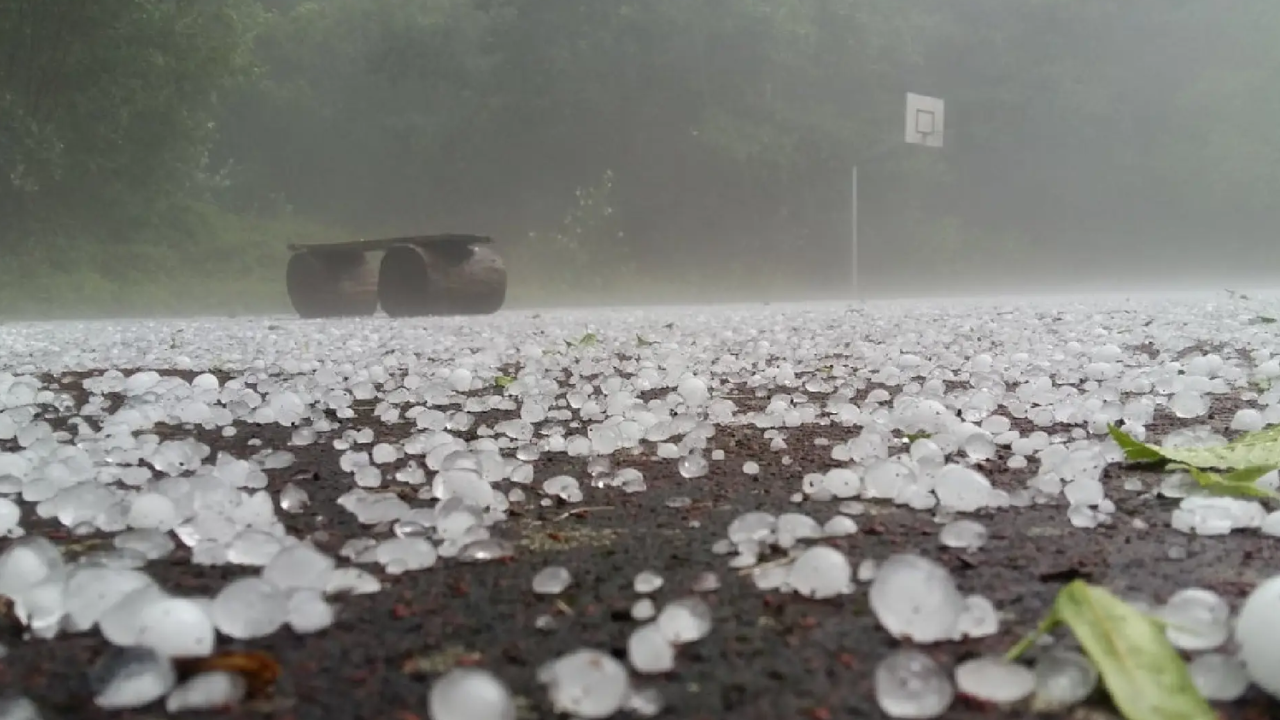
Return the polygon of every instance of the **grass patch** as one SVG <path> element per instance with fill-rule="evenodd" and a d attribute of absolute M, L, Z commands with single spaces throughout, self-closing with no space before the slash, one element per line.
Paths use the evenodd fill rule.
<path fill-rule="evenodd" d="M 51 238 L 10 255 L 0 270 L 0 318 L 41 319 L 261 314 L 291 311 L 284 284 L 288 242 L 341 238 L 334 231 L 306 221 L 288 217 L 269 219 L 239 217 L 205 205 L 193 205 L 182 208 L 164 230 L 153 230 L 123 241 L 110 242 L 94 238 Z"/>

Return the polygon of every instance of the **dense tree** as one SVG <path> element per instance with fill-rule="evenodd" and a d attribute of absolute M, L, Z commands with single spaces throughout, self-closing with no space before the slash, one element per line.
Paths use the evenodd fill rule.
<path fill-rule="evenodd" d="M 215 121 L 227 92 L 252 72 L 252 32 L 260 10 L 253 0 L 114 0 L 110 2 L 79 2 L 75 0 L 0 0 L 0 206 L 7 240 L 80 232 L 89 228 L 131 231 L 152 220 L 157 208 L 174 199 L 192 197 L 208 179 L 207 152 L 216 135 Z"/>
<path fill-rule="evenodd" d="M 522 243 L 529 257 L 563 251 L 551 264 L 578 278 L 586 271 L 563 258 L 666 267 L 741 259 L 836 280 L 845 273 L 850 165 L 861 166 L 867 260 L 880 268 L 1021 269 L 1069 260 L 1096 268 L 1151 260 L 1123 246 L 1217 257 L 1257 247 L 1278 221 L 1280 132 L 1269 124 L 1280 68 L 1280 11 L 1268 0 L 1241 0 L 1227 6 L 1207 0 L 921 0 L 611 0 L 121 0 L 86 4 L 69 0 L 0 0 L 0 203 L 9 240 L 101 227 L 127 232 L 158 219 L 175 201 L 214 200 L 226 212 L 272 218 L 284 211 L 362 235 L 445 229 L 487 232 Z M 948 100 L 947 148 L 931 152 L 902 144 L 903 95 L 911 90 Z"/>

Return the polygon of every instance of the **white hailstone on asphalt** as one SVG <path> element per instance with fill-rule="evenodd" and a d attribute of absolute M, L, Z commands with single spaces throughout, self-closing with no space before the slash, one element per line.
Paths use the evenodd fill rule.
<path fill-rule="evenodd" d="M 112 649 L 98 661 L 90 671 L 90 683 L 96 705 L 106 710 L 124 710 L 144 707 L 162 698 L 175 686 L 177 679 L 176 671 L 171 661 L 146 648 L 131 647 Z"/>
<path fill-rule="evenodd" d="M 462 562 L 469 562 L 474 563 L 489 562 L 513 556 L 515 552 L 515 547 L 513 543 L 507 540 L 499 538 L 481 538 L 467 543 L 458 549 L 456 559 Z"/>
<path fill-rule="evenodd" d="M 834 548 L 824 545 L 816 545 L 805 550 L 790 566 L 786 582 L 798 594 L 813 599 L 827 599 L 852 591 L 853 585 L 852 577 L 853 570 L 847 556 Z"/>
<path fill-rule="evenodd" d="M 858 582 L 869 583 L 875 579 L 878 568 L 878 564 L 874 558 L 864 558 L 857 566 L 855 575 Z"/>
<path fill-rule="evenodd" d="M 361 568 L 351 567 L 342 567 L 335 570 L 330 576 L 329 582 L 325 590 L 326 594 L 350 594 L 357 595 L 378 593 L 382 588 L 382 582 L 375 576 Z"/>
<path fill-rule="evenodd" d="M 281 589 L 324 589 L 327 585 L 329 576 L 335 568 L 335 560 L 309 543 L 303 542 L 288 547 L 275 554 L 262 571 L 262 578 Z"/>
<path fill-rule="evenodd" d="M 243 577 L 229 583 L 212 599 L 211 616 L 219 631 L 232 638 L 244 640 L 264 637 L 275 632 L 287 621 L 287 598 L 281 589 L 259 577 Z"/>
<path fill-rule="evenodd" d="M 916 482 L 916 475 L 915 471 L 897 459 L 879 459 L 869 466 L 864 472 L 862 478 L 863 485 L 862 492 L 862 497 L 866 499 L 886 499 L 891 500 L 897 497 L 903 490 Z"/>
<path fill-rule="evenodd" d="M 370 453 L 370 458 L 372 463 L 381 465 L 394 462 L 399 459 L 397 449 L 393 445 L 386 443 L 377 443 L 372 449 Z"/>
<path fill-rule="evenodd" d="M 966 609 L 966 598 L 960 593 L 950 572 L 937 562 L 918 555 L 902 553 L 891 556 L 879 565 L 869 590 L 870 606 L 881 626 L 894 637 L 908 639 L 919 644 L 928 644 L 950 640 L 954 637 L 959 620 Z"/>
<path fill-rule="evenodd" d="M 1188 390 L 1184 390 L 1174 394 L 1169 398 L 1168 407 L 1177 417 L 1184 419 L 1200 417 L 1206 414 L 1209 410 L 1209 403 L 1201 393 Z"/>
<path fill-rule="evenodd" d="M 700 406 L 705 404 L 709 398 L 709 391 L 706 382 L 696 377 L 686 377 L 680 381 L 677 387 L 677 393 L 681 396 L 685 403 L 691 406 Z"/>
<path fill-rule="evenodd" d="M 80 565 L 73 568 L 68 575 L 65 588 L 65 611 L 71 625 L 80 630 L 89 630 L 95 626 L 104 613 L 126 596 L 140 588 L 154 584 L 149 575 L 135 569 L 119 569 L 86 565 Z"/>
<path fill-rule="evenodd" d="M 779 547 L 786 549 L 793 547 L 800 541 L 821 538 L 823 534 L 822 527 L 812 518 L 807 515 L 796 513 L 783 513 L 777 517 L 776 532 L 777 536 L 776 541 Z"/>
<path fill-rule="evenodd" d="M 900 720 L 928 720 L 941 717 L 950 707 L 955 697 L 955 688 L 947 674 L 939 664 L 923 652 L 913 649 L 899 649 L 892 652 L 877 664 L 874 674 L 874 691 L 876 700 L 880 708 L 887 716 Z"/>
<path fill-rule="evenodd" d="M 14 615 L 21 624 L 25 626 L 33 636 L 44 639 L 55 637 L 61 628 L 65 613 L 66 602 L 64 573 L 61 569 L 57 572 L 12 598 Z"/>
<path fill-rule="evenodd" d="M 623 708 L 639 717 L 648 718 L 657 716 L 665 707 L 665 701 L 659 690 L 653 687 L 646 687 L 638 688 L 633 686 Z"/>
<path fill-rule="evenodd" d="M 282 510 L 291 514 L 300 512 L 306 509 L 310 503 L 310 499 L 308 493 L 298 485 L 292 482 L 288 482 L 281 491 L 279 497 L 279 505 Z"/>
<path fill-rule="evenodd" d="M 1228 427 L 1232 430 L 1242 432 L 1254 432 L 1262 430 L 1266 426 L 1261 412 L 1252 408 L 1244 408 L 1237 411 L 1234 415 Z"/>
<path fill-rule="evenodd" d="M 701 452 L 695 451 L 681 457 L 677 462 L 677 469 L 680 475 L 686 479 L 693 479 L 705 476 L 709 470 L 709 463 Z"/>
<path fill-rule="evenodd" d="M 962 449 L 970 460 L 980 462 L 992 459 L 997 455 L 997 446 L 994 440 L 984 433 L 974 433 L 966 437 L 962 444 Z"/>
<path fill-rule="evenodd" d="M 1277 610 L 1280 606 L 1280 575 L 1265 579 L 1253 589 L 1242 604 L 1236 617 L 1234 638 L 1239 648 L 1239 655 L 1252 681 L 1274 698 L 1280 699 L 1280 623 L 1276 622 Z"/>
<path fill-rule="evenodd" d="M 833 468 L 826 473 L 823 480 L 823 487 L 834 497 L 841 500 L 857 497 L 862 487 L 861 477 L 853 470 L 848 468 Z"/>
<path fill-rule="evenodd" d="M 1219 496 L 1195 495 L 1183 499 L 1171 515 L 1170 522 L 1172 528 L 1181 532 L 1203 536 L 1223 536 L 1236 529 L 1259 529 L 1268 514 L 1259 501 L 1233 497 Z"/>
<path fill-rule="evenodd" d="M 985 508 L 991 503 L 992 487 L 988 479 L 982 474 L 974 469 L 958 465 L 947 465 L 936 473 L 933 490 L 941 507 L 957 512 L 971 512 Z"/>
<path fill-rule="evenodd" d="M 739 545 L 744 543 L 764 541 L 772 538 L 774 533 L 777 522 L 776 517 L 770 513 L 758 511 L 749 511 L 738 516 L 731 522 L 727 529 L 728 540 Z"/>
<path fill-rule="evenodd" d="M 38 707 L 33 701 L 23 695 L 10 695 L 0 698 L 0 717 L 4 720 L 41 720 L 42 716 Z"/>
<path fill-rule="evenodd" d="M 655 572 L 650 570 L 642 570 L 633 578 L 633 590 L 639 594 L 647 594 L 655 592 L 663 586 L 665 582 L 662 576 Z"/>
<path fill-rule="evenodd" d="M 632 630 L 627 642 L 627 657 L 634 671 L 644 674 L 653 674 L 671 671 L 675 666 L 676 648 L 664 635 L 656 622 L 648 622 Z"/>
<path fill-rule="evenodd" d="M 651 598 L 643 597 L 634 602 L 631 608 L 631 615 L 634 620 L 641 621 L 647 621 L 652 619 L 656 614 L 656 607 L 654 602 Z"/>
<path fill-rule="evenodd" d="M 1188 664 L 1188 670 L 1194 685 L 1204 698 L 1212 702 L 1235 702 L 1246 692 L 1250 683 L 1249 675 L 1242 660 L 1236 656 L 1215 652 L 1196 655 Z"/>
<path fill-rule="evenodd" d="M 548 479 L 543 484 L 543 492 L 550 497 L 555 497 L 570 503 L 582 502 L 583 496 L 579 483 L 575 478 L 565 475 L 560 475 Z"/>
<path fill-rule="evenodd" d="M 20 526 L 21 514 L 21 509 L 17 504 L 6 498 L 0 498 L 0 535 L 13 537 L 21 534 L 22 530 Z"/>
<path fill-rule="evenodd" d="M 1261 525 L 1259 529 L 1262 534 L 1274 537 L 1280 536 L 1280 510 L 1276 510 L 1268 514 Z"/>
<path fill-rule="evenodd" d="M 953 675 L 956 688 L 962 694 L 980 701 L 1001 705 L 1006 705 L 1020 702 L 1034 692 L 1036 684 L 1036 674 L 1028 667 L 1005 659 L 999 656 L 980 656 L 964 661 L 955 667 Z"/>
<path fill-rule="evenodd" d="M 216 632 L 205 602 L 189 598 L 171 597 L 147 605 L 141 612 L 138 619 L 139 630 L 136 644 L 141 647 L 149 648 L 163 656 L 173 658 L 196 658 L 211 655 L 216 645 Z"/>
<path fill-rule="evenodd" d="M 1201 588 L 1187 588 L 1175 592 L 1157 611 L 1157 615 L 1165 624 L 1165 632 L 1171 644 L 1184 651 L 1207 651 L 1216 649 L 1225 643 L 1230 635 L 1230 607 L 1225 599 L 1213 591 Z"/>
<path fill-rule="evenodd" d="M 988 537 L 988 532 L 985 526 L 978 522 L 972 520 L 963 519 L 953 521 L 944 526 L 939 533 L 939 540 L 946 547 L 973 551 L 983 547 Z"/>
<path fill-rule="evenodd" d="M 246 528 L 237 533 L 226 548 L 226 557 L 228 562 L 241 565 L 262 567 L 267 565 L 283 548 L 282 538 L 269 532 L 255 528 Z"/>
<path fill-rule="evenodd" d="M 856 534 L 859 528 L 857 522 L 852 518 L 845 515 L 835 515 L 828 520 L 822 527 L 822 535 L 826 537 L 842 537 Z"/>
<path fill-rule="evenodd" d="M 999 631 L 999 615 L 993 603 L 983 595 L 970 595 L 965 598 L 965 607 L 957 621 L 955 635 L 957 639 L 991 637 Z"/>
<path fill-rule="evenodd" d="M 198 673 L 173 689 L 165 699 L 165 710 L 170 713 L 214 710 L 235 705 L 245 698 L 249 686 L 244 676 L 236 672 L 214 670 Z"/>
<path fill-rule="evenodd" d="M 428 709 L 430 720 L 515 720 L 517 713 L 515 699 L 507 685 L 490 671 L 481 668 L 455 667 L 440 677 L 432 684 L 428 698 Z"/>
<path fill-rule="evenodd" d="M 12 598 L 18 596 L 25 590 L 41 582 L 65 566 L 62 556 L 57 547 L 44 537 L 34 536 L 20 539 L 12 543 L 0 556 L 0 594 Z"/>
<path fill-rule="evenodd" d="M 562 566 L 551 565 L 544 568 L 534 575 L 532 582 L 532 589 L 534 593 L 542 595 L 558 595 L 564 592 L 572 582 L 572 577 L 570 571 Z"/>
<path fill-rule="evenodd" d="M 165 558 L 175 549 L 175 544 L 169 533 L 156 530 L 127 530 L 116 535 L 111 542 L 116 549 L 135 551 L 139 553 L 147 560 L 153 560 Z"/>
<path fill-rule="evenodd" d="M 102 612 L 98 620 L 99 630 L 107 641 L 118 646 L 133 646 L 137 644 L 141 628 L 140 622 L 143 614 L 150 605 L 171 597 L 166 591 L 151 581 L 128 592 Z"/>
<path fill-rule="evenodd" d="M 711 608 L 707 602 L 698 596 L 689 596 L 672 601 L 665 605 L 658 614 L 655 622 L 667 640 L 676 645 L 689 644 L 702 639 L 710 633 L 713 625 Z"/>
<path fill-rule="evenodd" d="M 1099 676 L 1097 669 L 1084 655 L 1076 651 L 1055 649 L 1046 651 L 1037 657 L 1034 667 L 1036 686 L 1033 704 L 1039 709 L 1045 712 L 1067 709 L 1082 702 L 1091 695 L 1098 686 Z"/>
<path fill-rule="evenodd" d="M 297 589 L 290 594 L 287 604 L 287 623 L 296 634 L 311 634 L 326 629 L 334 623 L 335 611 L 333 607 L 325 598 L 321 591 L 312 589 Z"/>
<path fill-rule="evenodd" d="M 691 588 L 694 592 L 705 593 L 714 592 L 721 587 L 720 577 L 711 571 L 701 571 L 696 575 L 691 584 Z"/>
<path fill-rule="evenodd" d="M 456 368 L 449 373 L 448 378 L 448 384 L 453 391 L 461 393 L 470 390 L 473 380 L 473 374 L 465 368 Z"/>
<path fill-rule="evenodd" d="M 408 572 L 427 569 L 433 566 L 438 558 L 438 553 L 431 541 L 420 537 L 390 538 L 378 543 L 374 551 L 374 558 L 389 574 L 401 574 Z"/>
<path fill-rule="evenodd" d="M 556 658 L 541 666 L 537 673 L 538 680 L 546 686 L 554 710 L 587 720 L 599 720 L 610 717 L 623 707 L 630 693 L 631 680 L 626 666 L 610 654 L 589 648 L 582 648 Z"/>

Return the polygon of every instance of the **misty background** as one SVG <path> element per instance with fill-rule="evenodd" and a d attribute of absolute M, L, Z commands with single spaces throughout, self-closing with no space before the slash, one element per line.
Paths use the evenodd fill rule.
<path fill-rule="evenodd" d="M 0 315 L 285 311 L 285 243 L 438 232 L 494 235 L 511 273 L 510 304 L 657 302 L 833 294 L 847 289 L 850 269 L 850 168 L 859 165 L 862 275 L 867 294 L 898 294 L 1261 282 L 1275 278 L 1280 179 L 1280 3 L 1268 0 L 501 0 L 0 0 Z M 946 100 L 946 146 L 938 151 L 903 143 L 904 95 L 910 91 Z"/>

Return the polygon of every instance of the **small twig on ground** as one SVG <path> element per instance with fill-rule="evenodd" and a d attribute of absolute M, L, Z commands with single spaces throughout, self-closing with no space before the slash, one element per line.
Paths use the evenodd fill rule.
<path fill-rule="evenodd" d="M 796 559 L 792 557 L 784 557 L 750 566 L 739 570 L 738 574 L 742 576 L 750 575 L 760 571 L 792 564 Z"/>
<path fill-rule="evenodd" d="M 582 507 L 569 510 L 553 518 L 551 522 L 557 522 L 562 521 L 576 515 L 597 511 L 605 511 L 615 509 L 611 506 L 593 506 L 589 507 Z"/>

